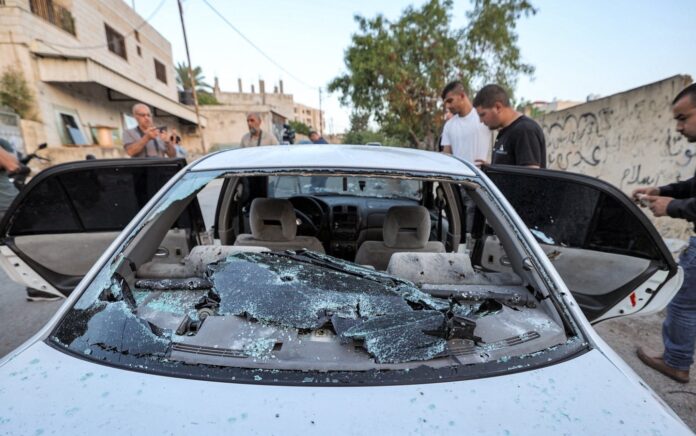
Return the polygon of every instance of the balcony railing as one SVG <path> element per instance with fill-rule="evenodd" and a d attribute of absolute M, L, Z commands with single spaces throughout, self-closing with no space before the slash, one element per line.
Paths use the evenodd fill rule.
<path fill-rule="evenodd" d="M 30 0 L 30 4 L 31 12 L 74 36 L 76 35 L 74 18 L 69 9 L 57 4 L 52 0 Z"/>

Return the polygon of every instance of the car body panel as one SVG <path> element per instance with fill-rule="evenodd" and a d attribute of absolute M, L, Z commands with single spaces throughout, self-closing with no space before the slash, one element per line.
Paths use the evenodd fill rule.
<path fill-rule="evenodd" d="M 218 169 L 236 170 L 249 168 L 258 169 L 307 168 L 346 169 L 358 169 L 440 174 L 460 176 L 475 176 L 471 165 L 445 154 L 428 152 L 408 148 L 343 145 L 297 145 L 287 147 L 267 146 L 243 148 L 225 151 L 212 155 L 206 156 L 191 166 L 191 171 L 200 171 Z"/>
<path fill-rule="evenodd" d="M 155 375 L 101 364 L 59 350 L 43 342 L 115 252 L 122 247 L 130 233 L 184 173 L 174 176 L 140 211 L 94 265 L 64 305 L 42 331 L 0 362 L 0 433 L 43 433 L 93 434 L 98 431 L 133 433 L 189 433 L 193 431 L 280 434 L 373 433 L 397 434 L 412 433 L 560 433 L 599 434 L 611 431 L 628 434 L 652 433 L 690 434 L 689 430 L 595 333 L 547 256 L 507 200 L 492 183 L 469 164 L 444 155 L 413 150 L 396 150 L 393 162 L 382 162 L 386 148 L 370 147 L 381 153 L 364 153 L 360 146 L 310 146 L 297 152 L 310 162 L 313 148 L 322 149 L 324 169 L 344 158 L 369 172 L 425 173 L 469 177 L 479 176 L 513 224 L 562 301 L 590 342 L 590 351 L 557 364 L 531 369 L 516 365 L 508 375 L 444 383 L 379 386 L 282 386 L 266 384 L 263 377 L 251 384 L 213 382 Z M 241 150 L 222 152 L 218 156 L 235 169 L 258 169 L 291 168 L 298 163 L 281 157 L 293 147 L 273 147 L 272 151 L 253 148 L 269 160 L 257 163 L 255 154 Z M 225 167 L 210 156 L 188 166 L 189 171 Z M 447 173 L 435 165 L 445 158 Z M 270 158 L 276 151 L 280 157 Z"/>
<path fill-rule="evenodd" d="M 117 432 L 127 434 L 189 434 L 193 432 L 256 434 L 401 434 L 424 433 L 451 434 L 604 434 L 610 429 L 623 434 L 691 434 L 682 422 L 643 383 L 628 377 L 597 349 L 557 365 L 496 377 L 456 382 L 389 386 L 359 386 L 313 387 L 264 385 L 261 376 L 258 384 L 207 382 L 151 375 L 95 364 L 63 353 L 41 342 L 36 342 L 23 353 L 6 360 L 0 367 L 0 433 L 31 434 L 53 431 L 59 434 L 89 434 Z"/>

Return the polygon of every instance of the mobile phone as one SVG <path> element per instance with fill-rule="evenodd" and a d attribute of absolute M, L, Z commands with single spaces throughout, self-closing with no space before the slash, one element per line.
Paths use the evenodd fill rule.
<path fill-rule="evenodd" d="M 160 126 L 156 128 L 161 132 L 163 132 L 167 131 L 167 127 L 165 126 Z"/>

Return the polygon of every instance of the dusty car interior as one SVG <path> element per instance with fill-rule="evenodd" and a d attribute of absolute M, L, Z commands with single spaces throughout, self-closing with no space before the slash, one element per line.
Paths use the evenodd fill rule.
<path fill-rule="evenodd" d="M 120 256 L 92 284 L 75 306 L 92 326 L 120 321 L 133 336 L 115 341 L 105 330 L 85 329 L 82 324 L 65 323 L 54 336 L 59 343 L 94 354 L 141 355 L 189 364 L 272 370 L 355 371 L 416 368 L 426 363 L 433 368 L 491 362 L 506 362 L 513 356 L 525 356 L 566 343 L 571 337 L 562 316 L 513 228 L 501 217 L 492 198 L 473 181 L 365 174 L 294 173 L 273 176 L 231 173 L 205 184 L 198 180 L 179 182 L 184 189 L 165 197 L 126 244 Z M 212 223 L 204 223 L 191 212 L 206 191 L 217 205 Z M 494 238 L 504 262 L 500 269 L 481 260 L 487 238 Z M 462 196 L 470 197 L 479 207 L 467 235 L 466 214 L 462 212 Z"/>

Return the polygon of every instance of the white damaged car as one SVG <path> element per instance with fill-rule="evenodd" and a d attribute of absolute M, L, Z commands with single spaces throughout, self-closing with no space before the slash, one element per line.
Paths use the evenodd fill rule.
<path fill-rule="evenodd" d="M 623 193 L 598 180 L 570 173 L 500 166 L 481 171 L 470 164 L 442 154 L 391 147 L 310 145 L 237 149 L 206 156 L 177 173 L 182 162 L 171 160 L 86 161 L 53 167 L 34 178 L 0 224 L 2 264 L 13 279 L 40 291 L 68 297 L 56 315 L 36 336 L 0 361 L 0 434 L 434 434 L 691 434 L 681 420 L 599 337 L 589 323 L 622 316 L 659 311 L 680 287 L 683 275 L 649 220 Z M 199 204 L 212 205 L 204 215 Z"/>

